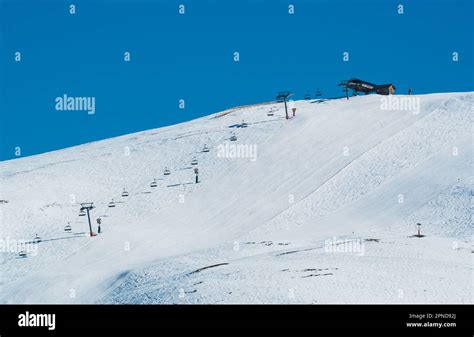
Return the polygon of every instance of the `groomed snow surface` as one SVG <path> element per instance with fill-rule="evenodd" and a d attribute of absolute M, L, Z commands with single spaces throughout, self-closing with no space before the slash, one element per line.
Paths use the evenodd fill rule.
<path fill-rule="evenodd" d="M 410 96 L 420 102 L 420 111 L 382 109 L 382 96 L 375 95 L 323 101 L 295 101 L 296 117 L 286 121 L 282 103 L 263 104 L 236 109 L 219 117 L 215 115 L 168 127 L 146 131 L 35 156 L 0 162 L 0 249 L 0 303 L 473 303 L 473 257 L 472 188 L 473 157 L 472 120 L 474 92 Z M 96 208 L 91 211 L 93 227 L 97 232 L 96 218 L 102 217 L 102 233 L 94 237 L 88 237 L 87 217 L 79 216 L 79 202 L 94 202 Z M 195 183 L 194 167 L 199 167 L 199 184 Z M 422 237 L 414 237 L 420 222 Z M 37 233 L 42 242 L 31 242 Z M 112 198 L 117 207 L 107 207 Z M 236 150 L 243 158 L 232 158 Z M 124 187 L 130 196 L 121 197 Z M 27 253 L 26 257 L 18 256 L 21 249 Z M 69 222 L 72 232 L 63 230 Z M 158 187 L 149 187 L 154 178 Z M 199 164 L 190 165 L 195 156 Z M 210 152 L 202 152 L 205 143 Z M 163 175 L 166 166 L 171 175 Z M 234 132 L 237 140 L 229 140 Z"/>

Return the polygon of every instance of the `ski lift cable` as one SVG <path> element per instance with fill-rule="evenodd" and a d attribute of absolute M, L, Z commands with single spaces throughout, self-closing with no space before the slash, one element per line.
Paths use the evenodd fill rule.
<path fill-rule="evenodd" d="M 98 208 L 102 209 L 105 214 L 107 213 L 106 209 L 109 209 L 109 205 L 110 205 L 112 200 L 114 200 L 114 203 L 115 207 L 117 203 L 116 200 L 117 198 L 119 201 L 124 191 L 127 192 L 127 196 L 137 195 L 141 193 L 135 191 L 135 189 L 126 189 L 120 194 L 120 198 L 114 194 L 115 197 L 108 199 L 111 201 L 107 201 L 105 202 L 99 201 L 94 203 L 96 209 Z M 147 184 L 146 188 L 154 187 L 158 187 L 158 183 L 156 178 L 154 178 L 151 182 Z M 203 148 L 207 147 L 207 149 L 211 149 L 210 148 L 208 144 L 212 144 L 211 139 L 209 138 L 207 143 L 205 143 Z M 139 191 L 143 190 L 141 182 L 135 186 L 141 190 Z M 80 211 L 81 215 L 83 212 L 84 214 L 80 216 L 84 216 L 87 214 L 83 211 Z M 171 175 L 171 170 L 167 167 L 166 167 L 170 173 L 169 175 Z M 236 139 L 235 132 L 234 134 L 234 135 Z M 197 161 L 197 157 L 196 155 L 196 159 Z"/>
<path fill-rule="evenodd" d="M 117 202 L 114 200 L 117 198 L 110 198 L 111 201 L 105 202 L 101 201 L 97 202 L 94 203 L 96 209 L 100 209 L 105 208 L 102 213 L 103 213 L 107 214 L 106 210 L 110 207 L 107 207 L 110 205 L 113 200 L 114 207 L 115 206 Z M 123 189 L 125 190 L 119 195 L 122 196 L 123 192 L 127 192 L 127 196 L 141 194 L 137 192 L 133 193 L 130 192 L 134 190 L 127 190 Z M 204 149 L 206 148 L 209 149 L 211 148 L 206 144 L 212 144 L 211 138 L 208 138 L 208 142 L 204 144 L 203 150 Z M 157 183 L 156 178 L 152 179 L 154 180 L 147 186 L 152 187 L 149 185 L 153 184 L 154 187 L 157 187 Z M 80 210 L 80 216 L 85 216 L 86 212 L 83 211 L 85 210 Z M 71 227 L 72 229 L 72 227 L 69 222 L 65 227 L 67 228 Z M 233 139 L 234 137 L 236 141 L 235 131 L 233 134 Z M 221 130 L 213 130 L 213 132 L 218 132 Z M 77 205 L 70 205 L 73 207 L 77 207 Z M 144 188 L 140 188 L 141 191 Z M 171 170 L 168 169 L 170 172 L 171 174 Z M 141 185 L 140 183 L 139 186 Z M 83 222 L 78 222 L 81 223 Z"/>
<path fill-rule="evenodd" d="M 208 151 L 210 148 L 208 144 L 212 144 L 211 138 L 208 138 L 208 142 L 204 145 L 203 149 L 207 147 Z M 142 193 L 134 192 L 136 193 L 132 193 L 133 190 L 127 190 L 128 194 L 128 196 L 133 195 L 137 195 Z M 147 188 L 152 187 L 149 185 L 153 184 L 155 187 L 155 184 L 154 183 L 156 178 L 149 183 L 147 183 Z M 213 132 L 217 132 L 221 131 L 217 129 L 215 130 L 210 130 L 206 131 L 206 133 Z M 237 137 L 234 132 L 232 139 L 237 140 Z M 99 205 L 104 206 L 106 205 L 100 202 L 96 204 Z M 165 174 L 167 175 L 171 175 L 171 171 L 172 172 L 168 167 L 169 174 Z M 109 202 L 106 202 L 107 206 L 108 206 Z M 142 189 L 144 188 L 140 188 L 140 192 Z M 223 139 L 227 139 L 229 138 L 225 138 Z M 156 185 L 157 187 L 157 183 L 156 181 Z M 247 124 L 248 126 L 248 123 L 244 123 Z"/>
<path fill-rule="evenodd" d="M 105 203 L 100 201 L 95 203 L 95 209 L 99 208 L 106 207 L 106 209 L 115 207 L 116 205 L 115 198 L 111 198 L 110 201 Z M 156 178 L 153 178 L 153 181 L 148 185 L 151 187 L 157 187 L 157 183 Z M 71 231 L 72 231 L 72 227 L 69 222 L 68 223 L 64 228 L 64 230 Z M 121 193 L 121 197 L 125 191 L 127 193 L 126 197 L 131 195 L 130 191 L 129 191 L 124 188 L 123 192 Z M 203 149 L 209 149 L 208 143 L 212 143 L 210 142 L 206 143 L 205 142 Z M 80 210 L 80 214 L 83 214 L 80 216 L 84 216 L 87 214 L 83 211 L 85 210 Z M 113 202 L 114 207 L 109 207 L 112 203 Z M 235 133 L 233 133 L 233 137 L 236 139 Z M 197 157 L 193 158 L 193 163 L 195 158 L 197 162 Z M 133 195 L 137 195 L 140 193 L 133 193 Z M 101 212 L 106 214 L 108 213 L 106 212 Z M 37 240 L 36 236 L 34 240 Z M 170 173 L 172 172 L 168 169 Z"/>
<path fill-rule="evenodd" d="M 122 203 L 123 201 L 121 202 L 116 200 L 120 200 L 123 198 L 122 196 L 125 191 L 127 194 L 125 197 L 135 196 L 141 194 L 138 190 L 143 191 L 143 186 L 141 181 L 140 183 L 136 184 L 135 183 L 136 190 L 135 188 L 131 189 L 124 188 L 120 194 L 119 195 L 115 194 L 105 202 L 101 201 L 96 203 L 98 209 L 99 207 L 105 212 L 103 213 L 107 213 L 107 210 L 114 207 L 109 207 L 110 203 L 111 204 L 112 200 L 114 201 L 114 205 L 117 206 L 117 203 Z M 146 187 L 149 188 L 149 182 Z M 153 179 L 156 180 L 156 178 Z"/>

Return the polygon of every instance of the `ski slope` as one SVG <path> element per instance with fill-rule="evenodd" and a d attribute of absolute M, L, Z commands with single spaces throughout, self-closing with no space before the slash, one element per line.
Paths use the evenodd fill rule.
<path fill-rule="evenodd" d="M 474 93 L 447 93 L 415 96 L 422 104 L 419 112 L 381 110 L 381 96 L 375 95 L 319 102 L 295 101 L 296 117 L 286 121 L 282 104 L 272 103 L 238 108 L 228 113 L 208 116 L 185 123 L 91 143 L 44 154 L 0 163 L 0 198 L 1 234 L 2 241 L 31 240 L 38 234 L 43 242 L 22 245 L 29 255 L 22 259 L 13 248 L 1 251 L 0 303 L 473 303 L 473 275 L 472 174 L 473 170 L 472 123 Z M 78 217 L 80 202 L 94 202 L 96 208 L 91 211 L 92 221 L 101 216 L 103 233 L 89 238 L 87 217 Z M 225 144 L 249 146 L 257 149 L 257 158 L 222 158 L 218 149 Z M 198 160 L 200 183 L 194 184 L 193 157 Z M 415 237 L 418 221 L 425 237 Z M 72 227 L 72 234 L 63 230 L 68 222 Z M 116 201 L 116 208 L 107 207 L 110 200 Z M 121 197 L 123 188 L 130 193 L 128 197 Z M 211 152 L 201 152 L 205 143 Z M 171 171 L 171 175 L 163 175 L 165 167 Z M 275 110 L 274 116 L 266 115 L 269 110 Z M 232 134 L 236 135 L 237 141 L 229 141 Z M 149 187 L 154 178 L 157 188 Z M 245 120 L 247 128 L 238 127 Z"/>

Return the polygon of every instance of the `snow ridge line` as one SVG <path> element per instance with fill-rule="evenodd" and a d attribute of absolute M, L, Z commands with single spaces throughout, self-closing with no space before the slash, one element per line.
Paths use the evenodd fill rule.
<path fill-rule="evenodd" d="M 419 121 L 425 118 L 438 110 L 439 107 L 444 104 L 447 100 L 442 103 L 441 103 L 431 111 L 422 117 L 418 119 L 413 121 L 410 125 L 402 129 L 397 131 L 389 137 L 382 140 L 363 152 L 362 152 L 347 163 L 331 176 L 312 191 L 308 193 L 300 199 L 297 203 L 291 204 L 286 208 L 263 223 L 260 227 L 264 226 L 268 223 L 302 202 L 318 191 L 332 180 L 339 174 L 349 167 L 356 161 L 372 150 L 398 134 L 411 127 Z M 394 124 L 400 122 L 400 120 L 396 120 L 391 123 L 383 127 L 379 132 L 388 128 Z"/>
<path fill-rule="evenodd" d="M 351 166 L 359 159 L 366 155 L 370 152 L 384 143 L 389 141 L 393 138 L 400 134 L 434 113 L 439 111 L 444 105 L 444 109 L 450 100 L 454 100 L 454 98 L 452 97 L 444 101 L 420 118 L 415 120 L 409 125 L 404 128 L 399 130 L 388 137 L 375 144 L 371 147 L 357 156 L 352 159 L 352 160 L 342 167 L 329 178 L 325 181 L 321 183 L 318 187 L 304 196 L 296 203 L 290 205 L 286 208 L 263 224 L 264 225 L 273 220 L 277 217 L 299 204 L 312 195 L 317 192 L 340 174 Z M 388 128 L 392 124 L 390 124 L 381 129 L 382 130 Z M 393 123 L 399 122 L 398 120 Z M 364 195 L 358 196 L 360 197 Z M 331 211 L 334 212 L 335 210 Z"/>

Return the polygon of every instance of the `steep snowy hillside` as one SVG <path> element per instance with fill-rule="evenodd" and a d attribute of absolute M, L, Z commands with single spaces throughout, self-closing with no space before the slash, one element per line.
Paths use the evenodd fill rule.
<path fill-rule="evenodd" d="M 169 127 L 137 133 L 31 157 L 0 163 L 0 211 L 2 248 L 1 257 L 0 302 L 5 303 L 425 303 L 473 303 L 473 229 L 471 215 L 473 154 L 472 133 L 473 92 L 411 96 L 421 104 L 419 110 L 385 110 L 382 96 L 370 96 L 321 102 L 295 101 L 296 117 L 286 121 L 282 103 L 251 106 Z M 102 218 L 102 233 L 94 237 L 88 237 L 87 217 L 79 216 L 79 202 L 93 202 L 96 207 L 91 212 L 93 227 L 97 232 L 96 218 Z M 414 237 L 417 231 L 416 223 L 421 223 L 421 237 Z M 199 168 L 199 183 L 195 183 L 194 168 Z M 36 234 L 41 237 L 41 242 L 32 242 Z M 27 257 L 19 257 L 19 250 L 26 251 Z M 124 188 L 130 195 L 121 197 Z M 113 199 L 116 207 L 107 207 Z M 73 230 L 65 231 L 68 222 Z"/>

